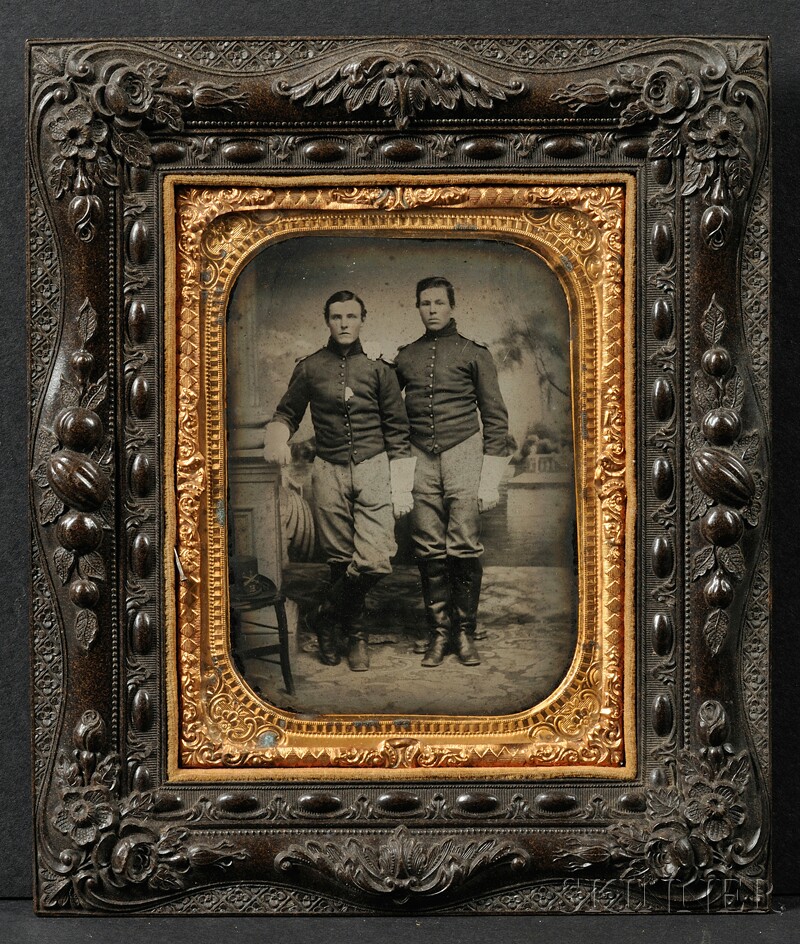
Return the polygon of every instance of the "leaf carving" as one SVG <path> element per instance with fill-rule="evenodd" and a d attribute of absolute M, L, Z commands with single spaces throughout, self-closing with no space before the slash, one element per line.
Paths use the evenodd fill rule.
<path fill-rule="evenodd" d="M 119 175 L 116 161 L 111 155 L 104 153 L 98 155 L 97 164 L 98 171 L 100 178 L 107 186 L 114 187 L 119 187 Z"/>
<path fill-rule="evenodd" d="M 739 445 L 742 450 L 741 456 L 742 462 L 747 463 L 752 462 L 758 455 L 760 448 L 760 435 L 755 431 L 741 436 L 739 440 Z"/>
<path fill-rule="evenodd" d="M 180 107 L 174 102 L 163 96 L 158 96 L 155 100 L 153 107 L 153 118 L 156 123 L 163 125 L 176 132 L 181 131 L 183 127 L 183 119 Z"/>
<path fill-rule="evenodd" d="M 72 737 L 73 751 L 61 750 L 54 770 L 57 796 L 51 819 L 52 825 L 71 845 L 53 850 L 49 845 L 41 856 L 48 864 L 39 871 L 42 904 L 49 909 L 88 906 L 96 910 L 99 893 L 105 905 L 119 904 L 129 906 L 134 902 L 153 903 L 153 892 L 172 892 L 190 887 L 200 870 L 229 867 L 234 861 L 244 859 L 248 854 L 229 842 L 194 833 L 184 825 L 154 823 L 151 819 L 156 803 L 150 791 L 123 793 L 120 755 L 106 753 L 106 725 L 99 713 L 88 709 L 74 726 Z"/>
<path fill-rule="evenodd" d="M 50 524 L 57 520 L 64 511 L 65 507 L 63 502 L 56 495 L 50 487 L 43 490 L 39 508 L 39 518 L 42 525 Z"/>
<path fill-rule="evenodd" d="M 374 55 L 359 61 L 348 61 L 325 71 L 317 72 L 297 82 L 278 81 L 274 87 L 277 94 L 284 95 L 306 107 L 325 106 L 340 101 L 348 112 L 355 112 L 368 105 L 377 104 L 400 130 L 408 127 L 413 117 L 428 107 L 437 107 L 451 111 L 461 103 L 473 108 L 491 109 L 496 101 L 502 101 L 523 91 L 526 84 L 517 78 L 505 81 L 429 56 L 400 57 L 389 55 Z"/>
<path fill-rule="evenodd" d="M 69 877 L 65 878 L 45 869 L 40 869 L 42 893 L 42 903 L 46 908 L 67 907 L 72 897 L 72 883 Z"/>
<path fill-rule="evenodd" d="M 681 192 L 682 196 L 689 196 L 698 191 L 702 191 L 714 173 L 714 162 L 687 158 L 686 163 L 686 170 L 684 182 Z"/>
<path fill-rule="evenodd" d="M 82 577 L 99 581 L 106 581 L 106 571 L 104 561 L 101 555 L 96 550 L 79 557 L 78 566 Z"/>
<path fill-rule="evenodd" d="M 741 512 L 743 519 L 752 527 L 757 527 L 762 508 L 762 499 L 766 484 L 762 475 L 758 472 L 753 472 L 754 489 L 754 493 L 749 503 Z"/>
<path fill-rule="evenodd" d="M 645 103 L 639 100 L 634 100 L 627 105 L 620 113 L 620 125 L 624 127 L 628 127 L 651 117 L 651 112 Z"/>
<path fill-rule="evenodd" d="M 740 793 L 746 787 L 749 781 L 751 772 L 751 764 L 747 755 L 743 753 L 736 757 L 732 758 L 727 765 L 723 772 L 726 780 L 737 787 Z"/>
<path fill-rule="evenodd" d="M 725 163 L 725 170 L 728 182 L 733 193 L 738 197 L 742 197 L 747 190 L 752 178 L 752 168 L 748 157 L 745 152 L 741 151 L 735 156 L 727 159 Z"/>
<path fill-rule="evenodd" d="M 728 59 L 734 72 L 740 72 L 760 65 L 763 55 L 761 47 L 757 44 L 748 44 L 742 47 L 738 46 L 732 42 L 725 45 L 725 52 Z"/>
<path fill-rule="evenodd" d="M 99 629 L 96 613 L 87 609 L 82 609 L 78 611 L 75 623 L 75 634 L 78 641 L 87 652 L 95 642 Z"/>
<path fill-rule="evenodd" d="M 120 132 L 115 130 L 112 139 L 112 144 L 116 152 L 125 162 L 137 167 L 148 168 L 152 165 L 151 151 L 149 139 L 139 130 Z"/>
<path fill-rule="evenodd" d="M 88 385 L 84 398 L 84 408 L 91 410 L 96 410 L 105 400 L 107 393 L 107 373 L 103 373 L 103 375 L 96 381 Z"/>
<path fill-rule="evenodd" d="M 117 789 L 119 785 L 120 760 L 117 754 L 111 754 L 104 757 L 98 762 L 91 779 L 92 784 L 99 784 L 104 786 L 111 790 Z M 140 796 L 138 793 L 133 796 Z"/>
<path fill-rule="evenodd" d="M 744 383 L 740 372 L 734 368 L 733 372 L 726 382 L 724 392 L 722 398 L 722 405 L 733 410 L 740 410 L 742 405 L 744 394 Z"/>
<path fill-rule="evenodd" d="M 649 158 L 653 159 L 662 158 L 671 158 L 677 156 L 682 151 L 681 131 L 680 127 L 662 126 L 653 135 L 648 153 Z"/>
<path fill-rule="evenodd" d="M 703 629 L 703 635 L 708 646 L 713 655 L 718 654 L 722 647 L 727 637 L 729 621 L 728 615 L 723 610 L 719 609 L 712 612 L 706 619 Z"/>
<path fill-rule="evenodd" d="M 59 443 L 58 439 L 53 431 L 45 426 L 40 429 L 39 444 L 37 451 L 40 455 L 50 453 L 58 448 Z M 40 467 L 44 472 L 44 462 Z M 37 482 L 38 480 L 38 468 L 37 470 Z"/>
<path fill-rule="evenodd" d="M 91 305 L 87 297 L 79 310 L 77 317 L 82 346 L 85 346 L 94 335 L 97 329 L 98 320 L 97 314 Z"/>
<path fill-rule="evenodd" d="M 746 564 L 742 550 L 738 545 L 735 544 L 729 547 L 720 549 L 719 554 L 719 560 L 721 564 L 730 575 L 739 581 L 744 576 Z"/>
<path fill-rule="evenodd" d="M 60 383 L 58 396 L 61 406 L 68 408 L 76 407 L 80 405 L 80 390 L 78 386 L 62 376 Z"/>
<path fill-rule="evenodd" d="M 167 77 L 168 73 L 168 69 L 165 64 L 154 61 L 150 61 L 139 64 L 138 69 L 147 79 L 154 83 L 159 83 Z"/>
<path fill-rule="evenodd" d="M 81 785 L 81 774 L 78 765 L 72 761 L 62 752 L 59 756 L 55 770 L 55 778 L 57 785 L 63 788 L 71 788 Z"/>
<path fill-rule="evenodd" d="M 75 171 L 73 164 L 57 155 L 53 160 L 49 175 L 49 183 L 57 199 L 61 197 L 71 189 Z"/>
<path fill-rule="evenodd" d="M 49 482 L 46 471 L 46 462 L 41 462 L 31 471 L 31 476 L 41 490 L 49 489 Z"/>
<path fill-rule="evenodd" d="M 154 809 L 154 801 L 152 793 L 146 792 L 144 793 L 133 793 L 126 797 L 123 801 L 120 807 L 120 815 L 124 817 L 131 816 L 144 816 L 149 814 Z"/>
<path fill-rule="evenodd" d="M 617 66 L 617 71 L 620 77 L 625 81 L 630 84 L 632 88 L 638 90 L 642 88 L 648 75 L 649 69 L 642 64 L 630 62 L 632 63 L 622 63 Z"/>
<path fill-rule="evenodd" d="M 714 346 L 718 344 L 721 339 L 723 331 L 726 325 L 726 318 L 724 308 L 716 301 L 716 294 L 713 294 L 711 300 L 702 317 L 702 329 L 710 345 Z"/>
<path fill-rule="evenodd" d="M 74 556 L 72 552 L 62 547 L 58 547 L 54 552 L 53 558 L 57 573 L 62 584 L 66 584 L 69 578 L 74 562 Z"/>
<path fill-rule="evenodd" d="M 694 397 L 701 411 L 705 412 L 712 409 L 718 405 L 718 390 L 715 384 L 706 377 L 702 371 L 697 371 L 695 375 L 694 390 Z"/>
<path fill-rule="evenodd" d="M 364 891 L 391 896 L 399 901 L 406 901 L 412 896 L 435 895 L 464 882 L 476 872 L 503 865 L 518 869 L 523 868 L 529 859 L 526 852 L 507 843 L 492 839 L 476 842 L 468 842 L 450 837 L 441 841 L 425 842 L 413 836 L 405 826 L 400 826 L 388 837 L 377 837 L 377 846 L 372 844 L 376 840 L 350 838 L 343 844 L 311 841 L 302 846 L 293 846 L 276 857 L 276 866 L 284 871 L 298 865 L 303 865 L 355 885 Z"/>
<path fill-rule="evenodd" d="M 696 580 L 708 573 L 715 565 L 715 550 L 713 546 L 707 546 L 695 554 L 692 566 L 692 580 Z"/>
<path fill-rule="evenodd" d="M 64 71 L 66 54 L 63 50 L 59 49 L 54 50 L 38 48 L 34 47 L 32 51 L 33 71 L 38 75 L 44 78 L 57 78 L 62 76 Z"/>
<path fill-rule="evenodd" d="M 691 521 L 695 520 L 703 515 L 711 504 L 712 500 L 703 491 L 697 484 L 691 475 L 687 479 L 687 487 L 689 498 L 689 517 Z"/>

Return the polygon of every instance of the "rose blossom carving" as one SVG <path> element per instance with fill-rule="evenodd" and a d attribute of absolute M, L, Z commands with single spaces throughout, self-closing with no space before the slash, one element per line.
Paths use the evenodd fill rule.
<path fill-rule="evenodd" d="M 143 74 L 127 66 L 123 66 L 112 72 L 104 91 L 104 98 L 106 106 L 115 116 L 122 116 L 126 114 L 137 115 L 145 115 L 154 103 L 154 91 L 152 85 Z"/>
<path fill-rule="evenodd" d="M 645 80 L 642 89 L 642 101 L 650 112 L 669 122 L 682 121 L 687 111 L 691 111 L 700 100 L 702 90 L 699 80 L 676 66 L 666 64 L 650 72 Z"/>
<path fill-rule="evenodd" d="M 748 129 L 765 121 L 766 101 L 742 92 L 749 85 L 752 67 L 762 59 L 763 51 L 758 44 L 738 52 L 735 46 L 728 47 L 696 73 L 668 58 L 650 67 L 636 62 L 619 63 L 614 76 L 603 82 L 572 83 L 554 92 L 550 98 L 567 106 L 573 112 L 603 104 L 619 111 L 619 127 L 629 127 L 657 119 L 659 124 L 650 137 L 648 153 L 651 159 L 684 158 L 684 182 L 681 192 L 682 197 L 700 193 L 710 205 L 702 217 L 701 234 L 708 245 L 718 250 L 726 244 L 731 226 L 730 196 L 744 197 L 753 179 L 753 158 L 747 136 Z"/>
<path fill-rule="evenodd" d="M 124 891 L 126 901 L 130 902 L 132 894 L 149 894 L 157 890 L 175 891 L 189 887 L 196 870 L 209 867 L 225 868 L 247 855 L 226 840 L 202 841 L 193 837 L 189 829 L 174 825 L 163 828 L 146 828 L 141 824 L 153 812 L 155 801 L 150 792 L 133 792 L 124 796 L 121 785 L 121 762 L 117 755 L 103 753 L 106 737 L 105 723 L 96 711 L 86 711 L 76 725 L 73 734 L 74 751 L 61 751 L 56 768 L 55 782 L 60 791 L 59 801 L 53 814 L 53 826 L 74 844 L 59 851 L 40 865 L 41 901 L 46 908 L 63 907 L 68 904 L 97 904 L 93 897 L 99 893 L 106 903 L 115 889 Z"/>
<path fill-rule="evenodd" d="M 53 117 L 44 124 L 56 148 L 51 163 L 49 183 L 56 199 L 71 195 L 69 214 L 76 235 L 84 242 L 92 242 L 103 219 L 103 205 L 95 194 L 99 186 L 120 187 L 120 165 L 143 168 L 152 167 L 150 139 L 143 129 L 149 126 L 180 132 L 184 125 L 184 112 L 190 108 L 230 108 L 233 103 L 246 100 L 235 85 L 217 86 L 205 83 L 169 82 L 170 68 L 164 64 L 152 61 L 141 62 L 135 67 L 117 60 L 102 67 L 87 64 L 76 56 L 66 61 L 43 58 L 39 64 L 39 74 L 55 88 Z"/>
<path fill-rule="evenodd" d="M 117 841 L 113 847 L 109 860 L 109 864 L 114 875 L 123 884 L 140 884 L 149 880 L 155 872 L 158 860 L 158 856 L 153 835 L 147 831 L 136 832 Z"/>
<path fill-rule="evenodd" d="M 697 881 L 703 868 L 710 864 L 712 857 L 711 850 L 703 838 L 692 834 L 684 824 L 664 825 L 655 828 L 649 839 L 644 843 L 638 872 L 634 869 L 631 874 L 637 875 L 649 884 L 659 881 L 674 882 L 685 886 Z M 636 852 L 636 837 L 631 837 L 630 852 Z"/>

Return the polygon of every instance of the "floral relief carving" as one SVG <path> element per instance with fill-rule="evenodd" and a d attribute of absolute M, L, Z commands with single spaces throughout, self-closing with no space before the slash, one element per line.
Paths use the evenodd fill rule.
<path fill-rule="evenodd" d="M 320 70 L 316 69 L 299 80 L 277 80 L 274 85 L 275 92 L 309 108 L 341 102 L 349 113 L 370 106 L 380 108 L 401 130 L 407 128 L 414 117 L 427 110 L 441 109 L 452 112 L 460 103 L 477 110 L 490 110 L 496 102 L 521 94 L 526 88 L 524 81 L 515 78 L 505 79 L 491 77 L 486 71 L 425 54 L 384 54 L 378 53 L 356 61 L 350 59 Z"/>
<path fill-rule="evenodd" d="M 457 206 L 466 203 L 469 197 L 469 189 L 456 187 L 415 187 L 398 187 L 334 189 L 331 194 L 331 205 L 354 206 L 363 206 L 386 211 L 411 209 L 416 207 L 435 206 Z"/>
<path fill-rule="evenodd" d="M 700 749 L 679 751 L 672 785 L 649 789 L 646 794 L 646 813 L 632 821 L 613 824 L 605 834 L 573 838 L 559 859 L 570 871 L 582 871 L 601 863 L 610 863 L 621 880 L 652 888 L 657 895 L 674 896 L 676 887 L 686 907 L 706 907 L 722 898 L 731 887 L 733 877 L 741 882 L 737 893 L 750 904 L 763 902 L 766 889 L 762 843 L 748 843 L 743 831 L 748 825 L 746 797 L 752 786 L 753 768 L 747 752 L 736 753 L 727 741 L 729 726 L 726 711 L 718 701 L 708 700 L 699 709 Z"/>
<path fill-rule="evenodd" d="M 760 911 L 768 907 L 770 553 L 768 536 L 770 188 L 766 42 L 746 40 L 473 37 L 468 39 L 221 39 L 35 43 L 29 47 L 29 183 L 33 688 L 37 908 L 44 913 L 253 914 L 496 913 L 654 913 L 680 909 Z M 580 623 L 574 672 L 548 703 L 520 718 L 408 719 L 281 716 L 257 692 L 242 693 L 226 652 L 225 608 L 207 590 L 206 515 L 220 497 L 208 448 L 221 430 L 208 424 L 206 352 L 218 343 L 239 252 L 259 251 L 264 239 L 303 236 L 327 213 L 335 231 L 420 233 L 465 228 L 473 239 L 532 239 L 560 278 L 580 286 L 593 352 L 575 362 L 604 378 L 574 426 L 588 457 L 577 493 L 594 501 L 582 595 L 595 600 L 595 626 Z M 167 245 L 158 184 L 172 174 L 197 176 L 175 190 L 178 245 Z M 511 190 L 508 231 L 499 237 L 486 222 L 500 188 Z M 131 536 L 152 537 L 151 573 L 133 573 Z M 673 405 L 663 422 L 652 408 L 655 380 L 664 381 Z M 616 318 L 635 296 L 635 338 Z M 133 380 L 147 393 L 147 415 L 130 399 Z M 653 536 L 670 552 L 661 577 Z M 181 677 L 177 698 L 164 674 L 166 663 Z M 161 537 L 173 501 L 175 534 Z M 624 597 L 633 561 L 637 592 Z M 162 460 L 174 448 L 172 480 Z"/>
<path fill-rule="evenodd" d="M 590 106 L 608 105 L 619 112 L 619 126 L 625 128 L 658 122 L 650 140 L 648 154 L 651 159 L 683 157 L 684 175 L 681 196 L 701 194 L 707 205 L 701 216 L 700 231 L 709 247 L 718 251 L 728 243 L 732 222 L 732 202 L 748 193 L 754 174 L 755 150 L 758 144 L 749 133 L 753 124 L 764 125 L 766 105 L 759 81 L 764 69 L 764 45 L 756 43 L 706 45 L 707 61 L 694 64 L 690 58 L 665 57 L 652 66 L 633 61 L 617 64 L 614 77 L 602 81 L 569 84 L 552 94 L 552 98 L 577 113 Z"/>
<path fill-rule="evenodd" d="M 464 883 L 478 873 L 504 866 L 518 872 L 524 869 L 530 857 L 521 847 L 493 839 L 476 840 L 465 837 L 449 837 L 440 841 L 418 838 L 406 826 L 400 826 L 387 838 L 381 835 L 368 839 L 349 838 L 342 842 L 308 842 L 301 846 L 294 846 L 276 856 L 276 867 L 284 871 L 300 866 L 304 866 L 334 878 L 339 882 L 366 892 L 389 898 L 396 903 L 404 903 L 414 898 L 435 896 Z"/>
<path fill-rule="evenodd" d="M 577 37 L 542 38 L 496 37 L 489 39 L 473 37 L 468 40 L 444 38 L 437 43 L 443 48 L 493 66 L 507 66 L 526 71 L 564 71 L 596 64 L 627 53 L 643 43 L 637 38 L 603 38 Z M 293 65 L 306 63 L 343 50 L 351 50 L 357 41 L 370 44 L 370 40 L 307 39 L 257 40 L 257 39 L 162 40 L 154 45 L 173 61 L 186 61 L 219 71 L 234 73 L 272 73 Z"/>
<path fill-rule="evenodd" d="M 49 173 L 49 184 L 56 199 L 70 196 L 68 215 L 76 236 L 84 242 L 92 241 L 105 217 L 104 205 L 97 193 L 98 187 L 120 188 L 123 167 L 148 169 L 152 166 L 152 144 L 145 130 L 150 127 L 179 132 L 184 128 L 184 114 L 191 109 L 218 108 L 229 109 L 245 100 L 236 85 L 171 80 L 169 66 L 153 61 L 143 61 L 134 66 L 118 59 L 98 66 L 79 54 L 68 55 L 64 48 L 40 48 L 33 51 L 33 72 L 39 84 L 46 86 L 44 128 L 54 147 Z"/>
<path fill-rule="evenodd" d="M 58 799 L 52 814 L 52 825 L 67 843 L 65 848 L 49 856 L 39 869 L 43 904 L 46 908 L 121 905 L 133 905 L 157 895 L 190 887 L 199 870 L 229 867 L 233 861 L 245 858 L 245 852 L 226 840 L 195 839 L 187 828 L 175 824 L 156 829 L 147 823 L 156 801 L 150 792 L 124 794 L 121 784 L 122 767 L 119 755 L 106 753 L 106 727 L 97 711 L 85 711 L 73 732 L 73 749 L 60 751 L 54 775 Z"/>

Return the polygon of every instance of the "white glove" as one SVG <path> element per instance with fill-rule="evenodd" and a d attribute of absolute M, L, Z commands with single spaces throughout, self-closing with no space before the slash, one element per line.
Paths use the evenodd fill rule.
<path fill-rule="evenodd" d="M 499 486 L 502 479 L 510 457 L 499 457 L 484 455 L 478 493 L 478 504 L 480 513 L 488 511 L 495 507 L 500 500 L 499 491 Z"/>
<path fill-rule="evenodd" d="M 265 437 L 263 454 L 266 462 L 270 464 L 287 465 L 291 463 L 291 450 L 288 444 L 291 432 L 287 425 L 279 421 L 268 423 L 265 429 Z"/>
<path fill-rule="evenodd" d="M 398 519 L 412 510 L 413 506 L 413 498 L 412 493 L 416 461 L 416 457 L 395 459 L 390 461 L 391 489 L 394 516 Z"/>

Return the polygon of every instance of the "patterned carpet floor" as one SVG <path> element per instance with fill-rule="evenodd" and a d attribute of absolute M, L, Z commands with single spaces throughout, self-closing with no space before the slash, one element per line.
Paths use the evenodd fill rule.
<path fill-rule="evenodd" d="M 351 673 L 345 660 L 333 668 L 319 662 L 316 638 L 307 628 L 306 615 L 316 606 L 327 588 L 328 568 L 321 564 L 294 564 L 285 570 L 283 590 L 288 600 L 292 670 L 296 695 L 287 695 L 277 663 L 247 656 L 247 649 L 259 641 L 246 635 L 240 653 L 247 679 L 271 704 L 306 715 L 341 713 L 409 715 L 419 714 L 478 715 L 505 714 L 527 709 L 548 696 L 564 678 L 574 654 L 577 632 L 572 573 L 557 567 L 486 567 L 479 616 L 481 666 L 466 667 L 450 654 L 439 668 L 421 667 L 421 656 L 413 652 L 414 640 L 426 634 L 417 567 L 399 566 L 371 592 L 366 603 L 371 624 L 369 672 Z"/>

